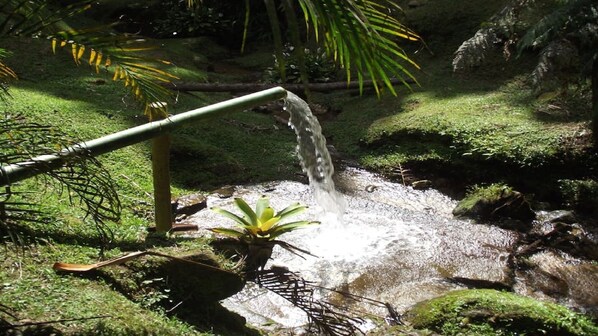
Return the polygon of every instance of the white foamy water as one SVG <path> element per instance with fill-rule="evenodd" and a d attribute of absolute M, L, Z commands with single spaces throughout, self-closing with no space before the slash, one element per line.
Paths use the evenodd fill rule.
<path fill-rule="evenodd" d="M 326 146 L 326 140 L 321 131 L 321 127 L 317 119 L 311 111 L 307 103 L 296 95 L 288 91 L 285 101 L 284 109 L 290 114 L 289 125 L 296 133 L 298 145 L 297 150 L 304 172 L 307 174 L 318 206 L 322 207 L 324 211 L 332 213 L 340 220 L 342 217 L 346 206 L 342 197 L 337 191 L 332 177 L 334 173 L 334 167 L 328 150 Z"/>

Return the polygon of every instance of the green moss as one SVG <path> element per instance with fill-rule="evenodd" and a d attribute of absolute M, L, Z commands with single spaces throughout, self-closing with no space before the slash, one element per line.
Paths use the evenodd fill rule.
<path fill-rule="evenodd" d="M 465 214 L 475 212 L 475 208 L 481 204 L 479 203 L 489 204 L 493 204 L 500 200 L 505 194 L 512 194 L 514 189 L 504 184 L 496 183 L 488 186 L 474 186 L 458 204 L 453 213 L 456 215 Z"/>
<path fill-rule="evenodd" d="M 483 220 L 507 218 L 518 219 L 524 221 L 530 221 L 535 218 L 535 213 L 532 211 L 528 202 L 522 194 L 503 184 L 493 184 L 491 185 L 482 187 L 476 186 L 469 192 L 464 199 L 460 201 L 453 211 L 454 215 L 460 217 L 469 217 Z M 501 224 L 509 226 L 505 228 L 519 229 L 523 231 L 529 229 L 529 225 L 520 225 L 516 227 L 509 227 L 513 224 L 506 223 Z"/>
<path fill-rule="evenodd" d="M 408 318 L 416 329 L 430 329 L 445 335 L 596 335 L 598 331 L 598 326 L 585 316 L 575 313 L 564 307 L 556 304 L 543 302 L 511 293 L 492 290 L 459 290 L 447 294 L 441 297 L 426 301 L 418 304 L 408 312 Z"/>

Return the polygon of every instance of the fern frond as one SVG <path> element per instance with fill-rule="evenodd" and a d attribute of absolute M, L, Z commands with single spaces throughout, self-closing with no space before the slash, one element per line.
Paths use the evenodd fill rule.
<path fill-rule="evenodd" d="M 452 63 L 453 71 L 457 72 L 460 71 L 476 67 L 482 65 L 489 52 L 492 52 L 494 43 L 498 39 L 494 28 L 482 28 L 476 32 L 474 36 L 463 42 L 455 53 Z"/>
<path fill-rule="evenodd" d="M 541 89 L 544 85 L 558 77 L 577 75 L 579 66 L 578 62 L 579 58 L 578 49 L 569 41 L 565 39 L 561 39 L 552 42 L 547 46 L 541 50 L 538 63 L 531 74 L 532 83 L 537 89 Z"/>
<path fill-rule="evenodd" d="M 555 40 L 577 31 L 587 23 L 596 21 L 597 17 L 595 1 L 591 0 L 572 0 L 559 2 L 555 7 L 549 7 L 547 13 L 528 28 L 518 44 L 520 52 L 527 48 L 531 48 L 535 49 L 544 47 Z"/>

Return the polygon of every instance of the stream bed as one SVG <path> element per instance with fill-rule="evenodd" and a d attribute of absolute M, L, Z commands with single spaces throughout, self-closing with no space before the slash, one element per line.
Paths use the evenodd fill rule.
<path fill-rule="evenodd" d="M 281 209 L 291 203 L 298 202 L 311 207 L 296 219 L 321 220 L 321 225 L 304 228 L 282 236 L 281 240 L 306 250 L 317 256 L 302 258 L 276 247 L 267 268 L 273 265 L 285 267 L 320 286 L 375 300 L 380 303 L 389 303 L 400 313 L 406 311 L 411 305 L 456 289 L 482 287 L 512 290 L 524 295 L 561 303 L 583 312 L 595 315 L 598 299 L 595 289 L 598 278 L 598 267 L 596 263 L 578 259 L 561 252 L 547 250 L 536 253 L 528 257 L 524 268 L 514 265 L 513 256 L 520 239 L 519 233 L 489 225 L 454 218 L 452 214 L 456 201 L 432 189 L 422 191 L 390 181 L 361 169 L 348 167 L 334 175 L 335 184 L 345 202 L 343 215 L 328 213 L 316 204 L 309 185 L 292 181 L 280 181 L 254 185 L 235 186 L 232 198 L 216 194 L 208 196 L 208 208 L 216 205 L 238 213 L 233 204 L 234 197 L 241 197 L 253 205 L 261 195 L 269 196 L 274 209 Z M 226 307 L 246 317 L 249 323 L 262 327 L 272 323 L 289 328 L 301 326 L 307 322 L 305 314 L 277 295 L 249 283 L 242 292 L 224 302 Z M 389 312 L 383 305 L 359 301 L 344 302 L 343 297 L 329 291 L 322 291 L 319 295 L 338 304 L 353 305 L 352 309 L 368 316 L 384 317 Z M 199 234 L 208 234 L 206 228 L 232 225 L 231 221 L 206 209 L 187 219 L 200 227 Z"/>

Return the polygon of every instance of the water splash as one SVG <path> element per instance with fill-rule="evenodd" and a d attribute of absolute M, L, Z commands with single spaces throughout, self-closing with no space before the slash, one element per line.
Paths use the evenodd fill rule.
<path fill-rule="evenodd" d="M 322 207 L 329 215 L 325 220 L 334 221 L 340 221 L 345 210 L 346 205 L 344 200 L 340 194 L 336 191 L 332 176 L 334 172 L 334 167 L 328 150 L 326 146 L 326 140 L 322 133 L 320 124 L 311 111 L 307 103 L 296 95 L 288 91 L 285 101 L 284 109 L 290 113 L 289 125 L 295 132 L 297 136 L 298 148 L 298 153 L 303 169 L 307 174 L 318 205 Z"/>

